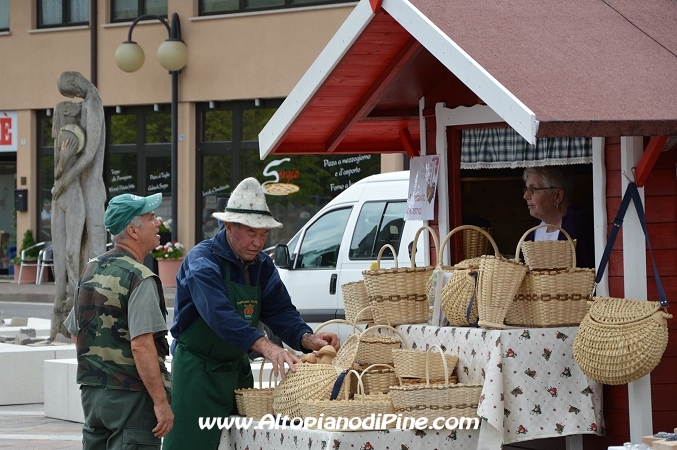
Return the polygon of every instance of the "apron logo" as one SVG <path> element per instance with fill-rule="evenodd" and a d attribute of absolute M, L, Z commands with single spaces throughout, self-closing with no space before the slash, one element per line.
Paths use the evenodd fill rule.
<path fill-rule="evenodd" d="M 255 310 L 256 303 L 248 303 L 244 305 L 243 314 L 244 314 L 244 318 L 248 320 L 251 320 L 254 313 L 254 308 Z"/>

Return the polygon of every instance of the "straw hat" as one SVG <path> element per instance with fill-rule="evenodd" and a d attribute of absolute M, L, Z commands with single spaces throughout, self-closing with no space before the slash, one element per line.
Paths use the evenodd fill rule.
<path fill-rule="evenodd" d="M 259 182 L 255 178 L 251 177 L 241 181 L 231 194 L 224 212 L 214 212 L 212 216 L 221 221 L 239 223 L 254 228 L 278 228 L 283 226 L 271 214 L 265 199 L 265 195 Z"/>

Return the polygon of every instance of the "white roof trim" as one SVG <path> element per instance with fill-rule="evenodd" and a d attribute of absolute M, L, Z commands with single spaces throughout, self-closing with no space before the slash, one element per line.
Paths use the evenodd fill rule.
<path fill-rule="evenodd" d="M 373 18 L 374 16 L 368 0 L 362 0 L 358 4 L 291 92 L 270 120 L 259 134 L 260 158 L 264 159 L 285 133 L 345 54 Z"/>
<path fill-rule="evenodd" d="M 383 0 L 382 7 L 402 26 L 462 82 L 477 95 L 526 140 L 531 144 L 535 143 L 538 123 L 533 112 L 499 82 L 458 45 L 407 0 Z"/>

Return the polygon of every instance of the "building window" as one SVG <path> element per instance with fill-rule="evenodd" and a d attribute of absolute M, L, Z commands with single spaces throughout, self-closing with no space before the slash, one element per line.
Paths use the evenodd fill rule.
<path fill-rule="evenodd" d="M 10 12 L 9 5 L 9 0 L 0 0 L 0 32 L 7 31 L 9 30 L 9 17 Z"/>
<path fill-rule="evenodd" d="M 167 17 L 168 13 L 168 0 L 111 0 L 112 16 L 112 22 L 130 21 L 144 14 L 150 14 Z"/>
<path fill-rule="evenodd" d="M 333 198 L 357 180 L 380 172 L 380 157 L 376 155 L 340 155 L 332 156 L 318 155 L 298 156 L 274 155 L 261 160 L 259 151 L 258 134 L 278 108 L 282 100 L 262 99 L 257 107 L 254 101 L 237 101 L 218 104 L 216 108 L 210 108 L 205 104 L 198 104 L 198 164 L 196 178 L 200 183 L 196 200 L 198 217 L 196 242 L 216 235 L 220 225 L 212 215 L 217 209 L 221 199 L 226 199 L 234 187 L 244 178 L 253 177 L 263 184 L 267 202 L 274 217 L 285 226 L 269 231 L 265 247 L 271 247 L 278 243 L 287 243 L 307 221 Z"/>
<path fill-rule="evenodd" d="M 355 0 L 199 0 L 199 16 L 210 15 L 266 10 L 318 5 L 348 3 Z"/>
<path fill-rule="evenodd" d="M 81 25 L 85 25 L 89 23 L 89 15 L 88 0 L 38 0 L 38 28 L 47 28 L 68 26 Z"/>
<path fill-rule="evenodd" d="M 108 187 L 109 198 L 126 193 L 145 196 L 160 192 L 163 196 L 162 203 L 156 210 L 156 215 L 162 217 L 165 221 L 171 219 L 171 114 L 167 112 L 155 112 L 152 106 L 145 107 L 127 107 L 119 114 L 107 109 L 107 155 L 107 165 L 104 171 L 104 178 Z"/>

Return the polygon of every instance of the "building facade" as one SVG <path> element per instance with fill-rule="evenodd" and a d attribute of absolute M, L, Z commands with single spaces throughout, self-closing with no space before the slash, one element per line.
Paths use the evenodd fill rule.
<path fill-rule="evenodd" d="M 2 125 L 0 153 L 0 230 L 7 232 L 11 226 L 14 189 L 25 193 L 28 207 L 15 213 L 18 242 L 26 229 L 33 229 L 37 241 L 50 240 L 50 204 L 54 173 L 52 116 L 56 103 L 68 100 L 57 91 L 56 78 L 64 71 L 79 71 L 97 87 L 104 104 L 106 137 L 104 178 L 109 197 L 126 192 L 142 195 L 163 192 L 163 203 L 156 213 L 176 226 L 176 238 L 188 247 L 214 234 L 218 224 L 211 216 L 218 204 L 243 177 L 254 176 L 262 182 L 285 182 L 300 187 L 293 195 L 268 197 L 274 214 L 286 225 L 281 232 L 271 236 L 269 244 L 285 241 L 324 204 L 355 180 L 381 171 L 381 156 L 365 154 L 346 175 L 329 170 L 331 156 L 299 156 L 259 158 L 258 133 L 354 7 L 355 3 L 341 0 L 75 0 L 0 0 L 0 57 L 3 69 L 3 87 L 0 91 L 0 118 Z M 178 145 L 176 165 L 177 191 L 172 193 L 171 114 L 172 78 L 154 57 L 155 49 L 168 38 L 167 29 L 158 19 L 141 19 L 133 28 L 132 39 L 145 50 L 146 60 L 140 70 L 128 74 L 117 67 L 114 58 L 116 48 L 127 39 L 133 20 L 146 13 L 170 18 L 174 12 L 179 15 L 181 36 L 188 50 L 188 60 L 178 77 Z M 393 169 L 401 167 L 402 157 L 397 157 Z M 172 201 L 176 201 L 176 217 L 172 217 Z"/>

